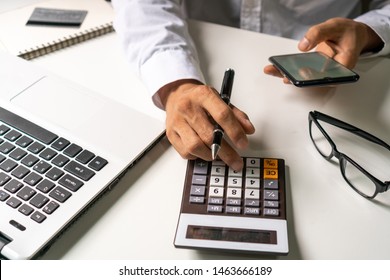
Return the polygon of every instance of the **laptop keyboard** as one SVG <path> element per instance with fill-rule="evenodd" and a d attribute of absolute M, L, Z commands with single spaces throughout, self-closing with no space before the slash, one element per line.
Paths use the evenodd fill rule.
<path fill-rule="evenodd" d="M 82 147 L 44 129 L 0 107 L 0 203 L 4 203 L 18 211 L 22 215 L 28 216 L 37 223 L 41 223 L 76 193 L 79 189 L 108 163 L 105 159 Z M 23 225 L 14 225 L 23 231 Z"/>

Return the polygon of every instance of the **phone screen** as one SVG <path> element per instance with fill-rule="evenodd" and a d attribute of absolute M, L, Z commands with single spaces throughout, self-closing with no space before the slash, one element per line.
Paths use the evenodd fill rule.
<path fill-rule="evenodd" d="M 329 57 L 319 52 L 310 52 L 308 53 L 303 53 L 284 55 L 270 57 L 270 61 L 288 78 L 297 86 L 304 86 L 343 83 L 356 81 L 360 78 L 356 73 Z"/>

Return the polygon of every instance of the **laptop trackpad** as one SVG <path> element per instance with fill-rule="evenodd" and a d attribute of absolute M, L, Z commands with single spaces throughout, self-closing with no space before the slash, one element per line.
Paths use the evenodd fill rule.
<path fill-rule="evenodd" d="M 101 110 L 104 106 L 104 101 L 78 85 L 73 86 L 68 82 L 66 83 L 60 79 L 44 77 L 40 80 L 12 98 L 11 102 L 31 113 L 35 115 L 51 121 L 55 124 L 67 129 L 73 129 L 81 126 Z"/>

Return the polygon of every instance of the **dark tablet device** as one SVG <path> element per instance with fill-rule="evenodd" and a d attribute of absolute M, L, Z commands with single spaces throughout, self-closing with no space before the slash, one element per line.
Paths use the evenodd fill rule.
<path fill-rule="evenodd" d="M 268 60 L 285 76 L 296 86 L 300 87 L 313 86 L 330 85 L 335 84 L 355 82 L 359 79 L 359 75 L 353 71 L 347 68 L 338 62 L 324 54 L 319 52 L 310 52 L 306 53 L 302 53 L 272 56 Z"/>

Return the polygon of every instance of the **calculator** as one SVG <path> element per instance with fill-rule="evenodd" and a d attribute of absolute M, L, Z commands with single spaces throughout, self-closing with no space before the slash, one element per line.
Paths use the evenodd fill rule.
<path fill-rule="evenodd" d="M 222 161 L 218 160 L 210 162 L 198 159 L 188 161 L 181 206 L 174 243 L 179 248 L 214 249 L 260 253 L 268 253 L 285 255 L 289 252 L 286 212 L 285 164 L 283 159 L 251 157 L 243 157 L 244 167 L 241 171 L 237 172 L 230 168 Z"/>

